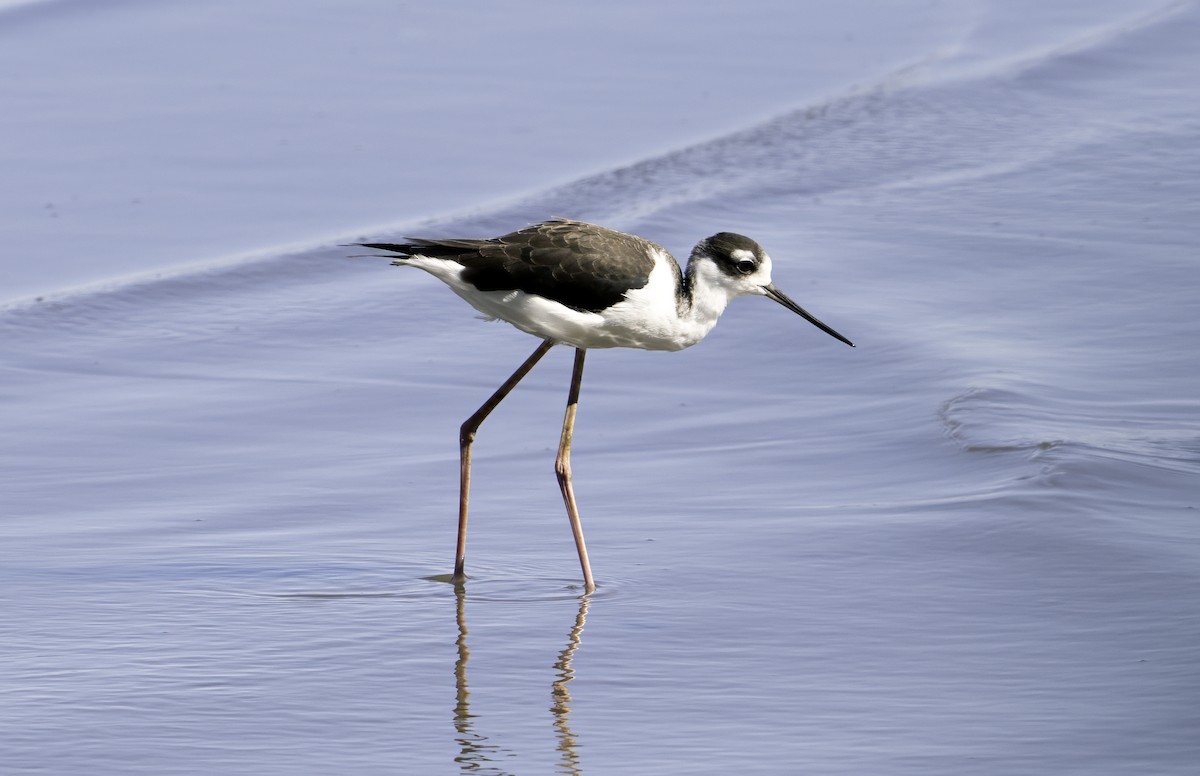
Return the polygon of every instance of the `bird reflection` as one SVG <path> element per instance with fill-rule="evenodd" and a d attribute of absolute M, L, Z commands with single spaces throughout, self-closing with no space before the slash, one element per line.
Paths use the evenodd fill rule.
<path fill-rule="evenodd" d="M 552 701 L 551 710 L 553 715 L 560 756 L 559 772 L 576 776 L 581 773 L 575 735 L 569 725 L 569 716 L 571 712 L 571 696 L 567 685 L 575 678 L 572 663 L 575 653 L 580 644 L 589 604 L 589 596 L 580 596 L 580 605 L 574 624 L 569 633 L 566 647 L 560 652 L 558 660 L 554 666 L 558 676 L 551 687 Z"/>
<path fill-rule="evenodd" d="M 458 654 L 455 665 L 456 701 L 454 709 L 454 724 L 459 751 L 455 761 L 463 772 L 501 776 L 509 773 L 493 765 L 495 757 L 503 752 L 500 746 L 488 743 L 487 737 L 474 732 L 474 715 L 470 714 L 467 668 L 469 653 L 467 642 L 468 631 L 465 613 L 466 591 L 463 582 L 455 582 L 456 606 L 456 618 L 458 629 L 456 644 Z"/>
<path fill-rule="evenodd" d="M 488 738 L 475 730 L 475 717 L 470 710 L 470 696 L 467 667 L 470 655 L 467 639 L 468 631 L 466 620 L 466 585 L 455 582 L 457 634 L 457 658 L 455 664 L 456 701 L 454 708 L 454 725 L 459 753 L 454 759 L 463 773 L 500 775 L 509 774 L 496 762 L 501 758 L 515 757 L 514 753 L 496 744 L 490 743 Z M 568 686 L 576 674 L 571 663 L 580 644 L 589 604 L 587 595 L 580 597 L 575 621 L 568 634 L 567 642 L 554 664 L 555 678 L 551 686 L 551 710 L 559 755 L 558 773 L 578 776 L 582 773 L 577 750 L 577 736 L 570 727 L 571 697 Z"/>

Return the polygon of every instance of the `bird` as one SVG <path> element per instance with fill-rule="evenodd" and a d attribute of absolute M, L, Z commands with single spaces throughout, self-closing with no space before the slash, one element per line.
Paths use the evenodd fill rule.
<path fill-rule="evenodd" d="M 685 269 L 660 245 L 635 235 L 572 219 L 553 218 L 494 238 L 402 238 L 402 242 L 363 242 L 355 245 L 384 252 L 394 266 L 419 268 L 440 280 L 489 320 L 501 319 L 542 340 L 535 350 L 460 427 L 460 477 L 458 525 L 454 572 L 450 580 L 460 584 L 466 579 L 465 561 L 472 446 L 480 425 L 555 344 L 575 348 L 573 369 L 554 467 L 579 557 L 586 595 L 596 590 L 574 493 L 570 456 L 586 351 L 593 349 L 621 347 L 673 352 L 695 345 L 711 331 L 731 300 L 743 296 L 762 296 L 774 301 L 852 348 L 854 343 L 806 311 L 772 283 L 772 259 L 758 242 L 741 234 L 722 231 L 696 243 Z"/>

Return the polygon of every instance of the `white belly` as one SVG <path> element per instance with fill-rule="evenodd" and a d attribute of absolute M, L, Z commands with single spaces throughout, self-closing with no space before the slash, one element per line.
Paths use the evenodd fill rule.
<path fill-rule="evenodd" d="M 674 272 L 668 267 L 660 264 L 652 273 L 646 286 L 629 291 L 624 300 L 598 313 L 574 310 L 556 302 L 520 291 L 480 291 L 461 279 L 462 268 L 453 261 L 416 256 L 403 263 L 425 270 L 445 282 L 457 294 L 490 319 L 501 319 L 532 335 L 579 348 L 627 347 L 654 350 L 677 351 L 693 345 L 706 335 L 716 320 L 701 322 L 680 316 L 677 304 Z"/>

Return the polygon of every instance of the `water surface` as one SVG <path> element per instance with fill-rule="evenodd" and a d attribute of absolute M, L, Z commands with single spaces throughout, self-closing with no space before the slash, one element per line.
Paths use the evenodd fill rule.
<path fill-rule="evenodd" d="M 483 427 L 477 446 L 467 585 L 436 580 L 451 569 L 459 424 L 537 343 L 504 324 L 484 324 L 433 279 L 324 244 L 70 291 L 0 309 L 3 498 L 0 757 L 10 773 L 447 773 L 1192 774 L 1200 757 L 1200 592 L 1197 262 L 1199 10 L 1194 3 L 977 5 L 940 42 L 868 82 L 797 96 L 776 83 L 773 117 L 731 125 L 703 143 L 684 135 L 670 150 L 455 215 L 411 208 L 375 239 L 407 232 L 490 235 L 555 213 L 600 221 L 653 238 L 683 256 L 698 238 L 725 228 L 753 235 L 774 255 L 778 286 L 859 345 L 850 350 L 772 304 L 739 300 L 707 341 L 678 355 L 598 350 L 589 357 L 572 462 L 599 591 L 585 599 L 552 470 L 570 367 L 570 351 L 553 351 Z M 863 36 L 887 21 L 859 18 Z"/>

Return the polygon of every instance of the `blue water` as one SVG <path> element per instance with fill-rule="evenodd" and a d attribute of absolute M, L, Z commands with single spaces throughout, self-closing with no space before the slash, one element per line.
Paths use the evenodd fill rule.
<path fill-rule="evenodd" d="M 705 342 L 679 354 L 597 351 L 588 358 L 572 463 L 599 592 L 585 599 L 552 470 L 570 367 L 569 351 L 552 352 L 482 428 L 476 449 L 467 584 L 463 590 L 430 578 L 451 571 L 459 424 L 537 343 L 509 326 L 483 323 L 433 279 L 323 245 L 55 294 L 0 309 L 2 433 L 0 756 L 4 773 L 437 773 L 1194 774 L 1200 759 L 1200 452 L 1199 257 L 1200 7 L 1193 3 L 979 5 L 956 38 L 871 81 L 786 104 L 772 118 L 640 161 L 452 215 L 414 211 L 392 229 L 366 234 L 494 234 L 553 214 L 585 218 L 650 237 L 684 257 L 696 239 L 721 229 L 750 233 L 775 257 L 777 285 L 859 346 L 846 348 L 772 304 L 739 300 Z"/>

